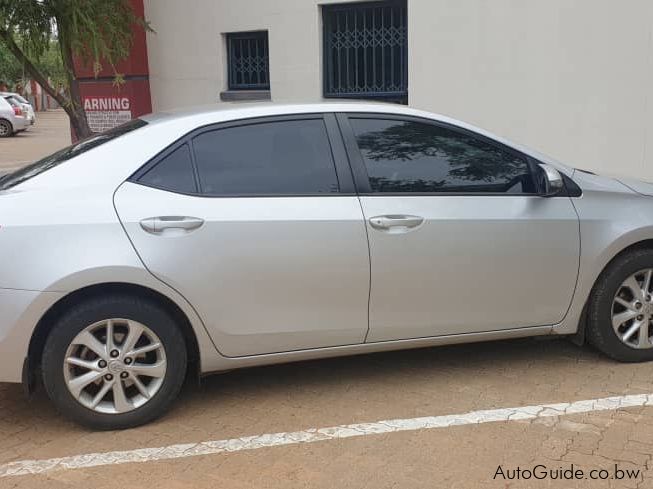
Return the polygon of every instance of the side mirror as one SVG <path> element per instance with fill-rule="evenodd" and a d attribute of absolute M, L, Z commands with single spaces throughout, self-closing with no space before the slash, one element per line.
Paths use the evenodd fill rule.
<path fill-rule="evenodd" d="M 564 182 L 562 176 L 558 170 L 552 166 L 547 164 L 538 164 L 540 171 L 541 169 L 542 190 L 540 195 L 543 197 L 553 197 L 563 191 L 564 187 Z"/>

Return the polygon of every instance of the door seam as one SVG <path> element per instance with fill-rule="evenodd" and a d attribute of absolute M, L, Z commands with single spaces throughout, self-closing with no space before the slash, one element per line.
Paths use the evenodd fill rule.
<path fill-rule="evenodd" d="M 370 308 L 371 302 L 372 273 L 371 246 L 369 236 L 369 232 L 367 224 L 367 219 L 363 207 L 360 196 L 356 196 L 361 209 L 361 213 L 363 218 L 363 224 L 365 232 L 367 242 L 368 256 L 368 285 L 367 324 L 367 328 L 363 342 L 366 343 L 370 332 L 371 312 Z"/>

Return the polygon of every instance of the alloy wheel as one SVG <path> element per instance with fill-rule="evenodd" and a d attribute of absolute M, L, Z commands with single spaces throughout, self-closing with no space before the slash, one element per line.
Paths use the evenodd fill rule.
<path fill-rule="evenodd" d="M 0 137 L 6 137 L 10 135 L 12 130 L 12 129 L 9 123 L 5 121 L 0 121 Z"/>
<path fill-rule="evenodd" d="M 653 320 L 653 296 L 651 292 L 653 273 L 653 269 L 644 269 L 633 274 L 623 281 L 616 294 L 612 306 L 612 326 L 619 339 L 629 347 L 637 349 L 648 349 L 653 348 L 653 341 L 651 324 Z"/>
<path fill-rule="evenodd" d="M 100 413 L 111 414 L 122 414 L 143 406 L 159 391 L 164 380 L 167 367 L 165 348 L 155 333 L 145 325 L 135 321 L 115 318 L 97 322 L 85 328 L 73 339 L 66 352 L 64 359 L 64 377 L 68 390 L 79 403 L 87 408 Z"/>

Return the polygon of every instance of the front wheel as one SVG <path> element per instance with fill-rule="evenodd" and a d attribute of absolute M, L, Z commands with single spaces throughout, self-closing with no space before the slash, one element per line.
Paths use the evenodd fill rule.
<path fill-rule="evenodd" d="M 169 314 L 155 303 L 137 298 L 122 296 L 107 296 L 82 303 L 71 309 L 56 322 L 46 342 L 42 361 L 43 379 L 49 397 L 63 414 L 89 428 L 105 430 L 130 428 L 152 421 L 166 411 L 179 392 L 186 373 L 186 349 L 183 335 Z"/>
<path fill-rule="evenodd" d="M 617 257 L 600 276 L 592 292 L 588 306 L 588 338 L 593 345 L 610 357 L 623 362 L 637 362 L 653 360 L 653 250 L 642 249 L 629 252 Z"/>

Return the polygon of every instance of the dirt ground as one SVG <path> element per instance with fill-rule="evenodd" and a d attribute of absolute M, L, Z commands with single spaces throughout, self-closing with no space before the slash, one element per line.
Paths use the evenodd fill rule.
<path fill-rule="evenodd" d="M 243 370 L 205 378 L 200 385 L 187 384 L 173 410 L 161 420 L 144 427 L 120 432 L 102 433 L 85 430 L 57 414 L 42 391 L 27 401 L 20 385 L 0 384 L 0 466 L 15 461 L 47 459 L 102 452 L 122 451 L 367 422 L 466 413 L 471 411 L 578 401 L 624 395 L 653 393 L 653 364 L 620 364 L 607 359 L 588 347 L 579 348 L 563 340 L 532 339 L 405 351 Z M 641 406 L 551 417 L 380 434 L 184 458 L 66 469 L 33 475 L 0 477 L 0 488 L 172 488 L 176 489 L 259 488 L 502 488 L 653 488 L 653 406 Z M 61 112 L 41 113 L 30 133 L 0 141 L 0 166 L 5 168 L 44 156 L 69 142 L 65 116 Z M 608 480 L 506 479 L 496 474 L 542 466 L 548 470 L 567 469 L 573 464 L 574 468 L 605 470 Z M 634 478 L 614 479 L 615 469 L 640 471 Z"/>

